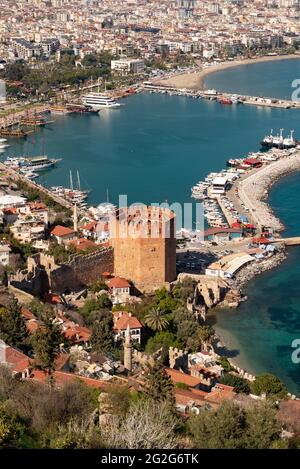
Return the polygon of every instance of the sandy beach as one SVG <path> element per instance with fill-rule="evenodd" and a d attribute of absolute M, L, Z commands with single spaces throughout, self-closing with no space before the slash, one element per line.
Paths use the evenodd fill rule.
<path fill-rule="evenodd" d="M 236 60 L 209 66 L 190 73 L 185 73 L 179 74 L 173 77 L 163 80 L 158 80 L 157 82 L 165 85 L 177 88 L 183 88 L 195 90 L 201 90 L 205 89 L 204 83 L 206 77 L 213 73 L 240 66 L 245 65 L 258 63 L 262 62 L 281 61 L 283 60 L 300 59 L 300 55 L 296 55 L 292 55 L 276 56 L 267 56 L 250 59 Z"/>

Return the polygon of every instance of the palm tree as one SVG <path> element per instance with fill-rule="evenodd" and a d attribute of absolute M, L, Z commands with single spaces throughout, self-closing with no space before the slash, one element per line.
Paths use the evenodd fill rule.
<path fill-rule="evenodd" d="M 145 319 L 145 324 L 150 327 L 153 331 L 161 331 L 165 329 L 166 329 L 169 324 L 169 322 L 164 315 L 163 311 L 160 308 L 156 307 L 157 308 L 153 308 L 146 314 Z"/>

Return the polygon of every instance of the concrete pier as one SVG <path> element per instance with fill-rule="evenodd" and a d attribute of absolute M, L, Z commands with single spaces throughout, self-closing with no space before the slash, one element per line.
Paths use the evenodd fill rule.
<path fill-rule="evenodd" d="M 283 231 L 284 227 L 278 218 L 276 218 L 266 201 L 269 188 L 279 179 L 283 176 L 295 171 L 300 170 L 300 150 L 287 156 L 283 156 L 278 160 L 268 164 L 257 170 L 253 170 L 243 179 L 235 183 L 238 190 L 238 194 L 240 199 L 248 209 L 252 219 L 260 232 L 264 226 L 270 228 L 275 232 Z"/>
<path fill-rule="evenodd" d="M 8 177 L 16 183 L 21 181 L 27 184 L 27 186 L 31 187 L 32 189 L 36 189 L 48 196 L 52 198 L 55 202 L 64 207 L 68 209 L 73 210 L 74 207 L 72 203 L 57 195 L 52 193 L 52 192 L 43 186 L 32 181 L 27 178 L 23 175 L 12 169 L 0 162 L 0 171 L 7 177 Z"/>
<path fill-rule="evenodd" d="M 191 89 L 176 88 L 155 83 L 141 85 L 141 90 L 160 93 L 164 93 L 172 95 L 179 95 L 197 98 L 207 99 L 211 100 L 230 99 L 234 96 L 241 104 L 252 105 L 262 107 L 270 107 L 284 109 L 300 109 L 300 102 L 296 101 L 272 98 L 270 97 L 264 97 L 244 95 L 234 93 L 220 92 L 212 93 L 207 90 L 201 91 L 189 90 Z"/>

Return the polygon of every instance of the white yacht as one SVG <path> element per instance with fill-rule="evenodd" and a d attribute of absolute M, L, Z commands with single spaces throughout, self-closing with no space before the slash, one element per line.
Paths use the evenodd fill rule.
<path fill-rule="evenodd" d="M 8 166 L 15 167 L 21 170 L 39 171 L 45 170 L 54 167 L 62 159 L 50 159 L 44 155 L 43 156 L 31 157 L 8 157 L 3 163 Z"/>
<path fill-rule="evenodd" d="M 95 110 L 107 109 L 120 107 L 120 104 L 118 103 L 112 98 L 104 94 L 102 94 L 97 92 L 95 93 L 90 93 L 84 96 L 83 95 L 82 101 L 85 106 L 89 106 Z"/>

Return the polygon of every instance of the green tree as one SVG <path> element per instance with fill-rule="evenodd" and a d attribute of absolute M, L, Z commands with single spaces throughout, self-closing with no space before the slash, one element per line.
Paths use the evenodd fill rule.
<path fill-rule="evenodd" d="M 234 387 L 234 391 L 238 393 L 240 393 L 249 394 L 250 390 L 249 382 L 241 377 L 229 373 L 225 373 L 225 375 L 220 379 L 220 383 L 226 385 Z"/>
<path fill-rule="evenodd" d="M 195 317 L 187 309 L 183 308 L 179 308 L 174 312 L 173 319 L 174 325 L 176 329 L 176 335 L 179 340 L 183 343 L 185 348 L 192 352 L 198 351 L 200 346 L 200 342 L 198 332 L 199 324 Z"/>
<path fill-rule="evenodd" d="M 287 389 L 283 383 L 279 378 L 274 375 L 269 373 L 265 373 L 256 377 L 255 381 L 251 385 L 251 391 L 256 395 L 260 395 L 264 393 L 268 396 L 275 396 L 279 398 L 285 397 L 287 393 Z"/>
<path fill-rule="evenodd" d="M 10 64 L 8 64 L 5 68 L 5 76 L 8 80 L 17 81 L 23 80 L 23 78 L 27 75 L 29 71 L 29 67 L 23 62 L 14 62 Z"/>
<path fill-rule="evenodd" d="M 19 440 L 23 433 L 25 433 L 25 426 L 20 419 L 10 413 L 6 410 L 4 405 L 0 405 L 0 448 L 20 447 L 20 442 Z"/>
<path fill-rule="evenodd" d="M 238 405 L 230 401 L 224 401 L 216 411 L 208 410 L 201 412 L 196 416 L 192 416 L 189 420 L 188 425 L 195 447 L 201 449 L 258 449 L 262 448 L 266 449 L 271 448 L 280 447 L 280 429 L 276 417 L 276 410 L 268 403 L 255 403 L 244 409 Z"/>
<path fill-rule="evenodd" d="M 150 310 L 145 316 L 144 321 L 146 325 L 150 327 L 153 331 L 162 331 L 168 327 L 169 323 L 168 319 L 165 316 L 164 312 L 160 309 L 156 307 Z"/>
<path fill-rule="evenodd" d="M 151 354 L 157 351 L 162 348 L 167 348 L 168 350 L 171 346 L 174 347 L 181 348 L 183 343 L 179 340 L 178 340 L 175 334 L 171 332 L 167 331 L 163 331 L 157 333 L 152 337 L 148 339 L 145 349 L 146 353 Z"/>
<path fill-rule="evenodd" d="M 100 279 L 94 282 L 89 285 L 89 291 L 90 289 L 93 293 L 97 293 L 103 290 L 108 290 L 108 287 L 103 278 Z"/>
<path fill-rule="evenodd" d="M 146 376 L 145 391 L 148 396 L 156 402 L 160 402 L 165 401 L 173 405 L 175 404 L 174 386 L 170 378 L 161 362 L 157 361 L 154 366 L 150 367 L 148 374 Z"/>
<path fill-rule="evenodd" d="M 174 298 L 177 298 L 181 300 L 185 306 L 187 299 L 193 297 L 196 285 L 196 283 L 193 279 L 189 278 L 177 283 L 172 293 L 173 293 Z"/>
<path fill-rule="evenodd" d="M 20 307 L 17 300 L 12 300 L 10 303 L 8 308 L 2 308 L 0 312 L 0 338 L 9 345 L 13 347 L 22 348 L 25 346 L 25 343 L 28 336 L 28 332 L 26 328 L 25 322 L 22 316 L 20 311 Z"/>
<path fill-rule="evenodd" d="M 260 402 L 251 407 L 247 411 L 247 429 L 246 446 L 251 449 L 262 449 L 271 448 L 279 442 L 281 430 L 280 426 L 276 417 L 276 409 L 269 402 Z"/>
<path fill-rule="evenodd" d="M 227 372 L 232 371 L 233 368 L 232 367 L 227 357 L 224 356 L 220 356 L 218 359 L 218 364 L 223 367 L 224 371 Z"/>
<path fill-rule="evenodd" d="M 214 329 L 210 326 L 204 325 L 206 326 L 200 326 L 198 329 L 198 335 L 202 345 L 206 351 L 210 345 L 211 345 L 215 334 Z"/>
<path fill-rule="evenodd" d="M 94 323 L 92 327 L 92 332 L 90 342 L 93 350 L 99 352 L 107 353 L 112 351 L 114 347 L 113 321 L 112 314 L 108 311 L 102 310 L 104 311 L 99 311 L 98 318 Z"/>
<path fill-rule="evenodd" d="M 53 316 L 48 315 L 43 318 L 43 324 L 38 328 L 33 337 L 33 341 L 34 361 L 35 367 L 44 371 L 48 373 L 50 377 L 55 369 L 55 358 L 59 355 L 60 349 L 60 344 L 64 343 L 64 338 L 60 332 L 60 328 L 53 320 Z"/>
<path fill-rule="evenodd" d="M 101 295 L 97 298 L 87 299 L 84 304 L 83 307 L 81 307 L 79 311 L 86 320 L 89 321 L 89 316 L 90 316 L 92 312 L 98 311 L 104 309 L 109 309 L 112 307 L 112 303 L 110 299 L 107 294 L 102 294 L 104 295 Z"/>
<path fill-rule="evenodd" d="M 240 449 L 244 447 L 244 442 L 243 440 L 246 427 L 246 421 L 245 412 L 236 405 L 229 401 L 225 401 L 221 405 L 218 410 L 214 411 L 210 410 L 203 411 L 197 416 L 192 416 L 189 420 L 188 424 L 196 448 L 203 449 Z"/>

